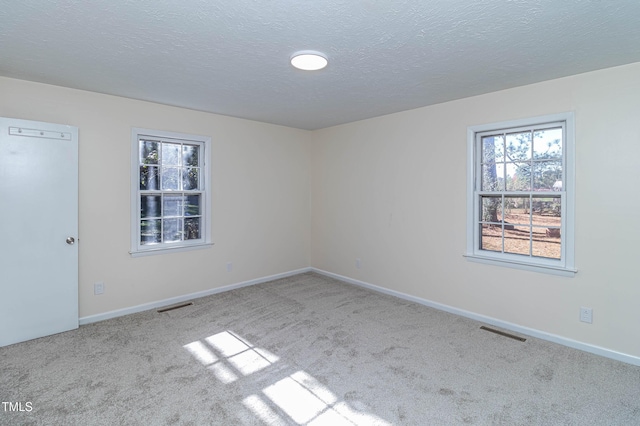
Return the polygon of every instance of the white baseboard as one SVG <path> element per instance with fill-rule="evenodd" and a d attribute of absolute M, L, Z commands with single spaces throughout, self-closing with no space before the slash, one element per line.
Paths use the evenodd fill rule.
<path fill-rule="evenodd" d="M 311 271 L 311 268 L 303 268 L 282 273 L 233 284 L 221 287 L 175 297 L 125 308 L 79 318 L 79 324 L 84 325 L 122 316 L 158 308 L 175 304 L 198 298 L 207 296 L 231 290 L 292 276 Z"/>
<path fill-rule="evenodd" d="M 315 268 L 310 268 L 311 271 L 351 284 L 359 286 L 433 308 L 465 317 L 508 330 L 555 343 L 601 356 L 634 365 L 640 366 L 640 357 L 635 356 L 592 345 L 549 333 L 500 320 L 490 317 L 417 297 L 344 276 Z"/>

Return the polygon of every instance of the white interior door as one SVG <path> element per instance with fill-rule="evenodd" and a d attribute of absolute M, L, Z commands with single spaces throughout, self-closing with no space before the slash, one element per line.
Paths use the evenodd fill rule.
<path fill-rule="evenodd" d="M 0 118 L 0 346 L 6 345 L 78 328 L 78 132 L 76 127 L 6 118 Z"/>

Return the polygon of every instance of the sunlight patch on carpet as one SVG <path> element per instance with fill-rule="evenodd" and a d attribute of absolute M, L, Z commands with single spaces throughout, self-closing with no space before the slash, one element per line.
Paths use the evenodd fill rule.
<path fill-rule="evenodd" d="M 244 398 L 242 402 L 256 417 L 267 424 L 286 425 L 292 421 L 300 425 L 316 426 L 321 425 L 391 425 L 379 417 L 354 409 L 345 402 L 340 400 L 331 390 L 305 371 L 298 370 L 266 387 L 262 391 L 262 395 L 252 394 Z M 195 359 L 213 373 L 216 378 L 225 385 L 265 369 L 280 361 L 279 357 L 264 349 L 256 347 L 233 331 L 227 330 L 183 346 Z"/>
<path fill-rule="evenodd" d="M 302 371 L 298 371 L 290 376 L 277 382 L 270 386 L 266 387 L 263 391 L 267 397 L 281 408 L 298 424 L 305 424 L 309 422 L 320 415 L 327 407 L 336 402 L 335 396 L 326 390 L 307 374 Z M 316 394 L 312 389 L 320 389 L 321 395 Z"/>
<path fill-rule="evenodd" d="M 201 341 L 196 341 L 183 346 L 196 359 L 210 370 L 218 380 L 225 384 L 232 383 L 242 376 L 246 376 L 259 371 L 278 361 L 278 357 L 263 349 L 257 348 L 231 331 L 225 331 L 208 337 Z"/>

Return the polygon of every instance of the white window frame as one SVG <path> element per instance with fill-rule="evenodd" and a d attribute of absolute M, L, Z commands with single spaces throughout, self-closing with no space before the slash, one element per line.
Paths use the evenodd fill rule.
<path fill-rule="evenodd" d="M 572 277 L 576 272 L 574 254 L 575 224 L 575 119 L 573 111 L 555 114 L 489 124 L 477 125 L 468 127 L 467 142 L 467 244 L 465 257 L 471 261 L 488 264 Z M 560 192 L 562 203 L 561 230 L 561 259 L 553 259 L 482 250 L 480 246 L 480 198 L 479 191 L 481 183 L 481 176 L 479 169 L 481 160 L 480 141 L 479 135 L 486 132 L 500 132 L 525 127 L 544 125 L 558 122 L 563 123 L 564 132 L 563 143 L 563 177 L 562 188 Z"/>
<path fill-rule="evenodd" d="M 131 248 L 130 255 L 134 257 L 207 248 L 213 245 L 211 238 L 211 213 L 210 209 L 211 189 L 210 169 L 211 137 L 139 128 L 132 128 L 131 139 Z M 140 191 L 140 157 L 139 142 L 140 138 L 175 143 L 194 143 L 200 146 L 201 151 L 199 156 L 200 166 L 201 204 L 200 239 L 172 242 L 163 242 L 155 244 L 141 244 L 140 226 L 141 228 L 141 193 L 146 191 Z"/>

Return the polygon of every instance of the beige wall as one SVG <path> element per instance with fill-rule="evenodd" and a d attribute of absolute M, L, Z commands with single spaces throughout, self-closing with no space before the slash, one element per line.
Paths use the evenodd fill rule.
<path fill-rule="evenodd" d="M 640 290 L 634 269 L 640 232 L 638 187 L 640 144 L 640 64 L 633 64 L 437 105 L 312 132 L 0 77 L 0 116 L 76 125 L 80 135 L 80 316 L 84 317 L 312 266 L 324 270 L 420 298 L 632 356 L 639 356 Z M 466 126 L 561 112 L 576 111 L 576 263 L 579 273 L 569 278 L 472 263 L 465 260 L 466 156 Z M 134 127 L 209 135 L 213 143 L 213 249 L 131 259 L 128 253 L 130 241 L 130 131 Z M 593 307 L 594 323 L 590 325 L 578 321 L 579 306 Z M 93 296 L 93 282 L 105 281 L 106 294 Z M 234 262 L 234 272 L 225 272 L 226 261 Z M 355 268 L 355 258 L 362 258 L 362 269 Z"/>
<path fill-rule="evenodd" d="M 640 245 L 640 188 L 640 64 L 633 64 L 432 106 L 321 130 L 314 132 L 312 146 L 312 240 L 311 263 L 313 267 L 431 301 L 577 341 L 640 357 L 640 283 L 635 269 Z M 576 128 L 576 277 L 569 278 L 472 263 L 463 258 L 466 241 L 466 134 L 468 126 L 555 113 L 575 110 Z M 579 323 L 579 307 L 593 307 L 594 324 Z M 354 259 L 362 258 L 362 268 L 357 270 Z"/>
<path fill-rule="evenodd" d="M 79 180 L 80 184 L 79 211 L 79 300 L 80 316 L 84 317 L 286 272 L 309 266 L 309 187 L 310 133 L 304 131 L 122 98 L 5 78 L 0 78 L 0 116 L 72 125 L 79 127 Z M 213 247 L 209 249 L 137 258 L 130 257 L 130 149 L 132 127 L 138 127 L 204 135 L 212 137 Z M 105 281 L 105 294 L 94 297 L 92 284 L 97 281 Z M 233 272 L 226 272 L 227 261 L 233 262 Z"/>

